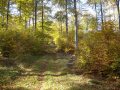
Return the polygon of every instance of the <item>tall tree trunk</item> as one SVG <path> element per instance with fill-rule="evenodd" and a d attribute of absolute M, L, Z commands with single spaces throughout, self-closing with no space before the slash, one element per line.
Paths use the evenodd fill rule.
<path fill-rule="evenodd" d="M 75 23 L 75 49 L 77 52 L 78 48 L 78 19 L 77 6 L 77 2 L 78 1 L 74 0 L 74 11 Z"/>
<path fill-rule="evenodd" d="M 33 0 L 33 6 L 32 10 L 33 8 L 32 13 L 32 18 L 33 30 L 35 30 L 35 21 L 34 20 L 35 16 L 35 12 L 34 14 L 35 10 L 35 0 Z"/>
<path fill-rule="evenodd" d="M 35 3 L 35 9 L 34 14 L 35 12 L 34 16 L 35 14 L 35 24 L 34 22 L 35 26 L 35 31 L 37 27 L 37 0 L 35 0 L 34 5 Z"/>
<path fill-rule="evenodd" d="M 34 18 L 32 18 L 33 29 L 34 31 Z"/>
<path fill-rule="evenodd" d="M 42 0 L 42 31 L 44 31 L 44 1 Z"/>
<path fill-rule="evenodd" d="M 120 1 L 118 0 L 116 0 L 117 9 L 118 13 L 119 25 L 119 31 L 120 29 L 120 7 L 119 9 Z"/>
<path fill-rule="evenodd" d="M 100 0 L 100 4 L 101 10 L 100 8 L 101 14 L 101 16 L 102 28 L 103 26 L 104 21 L 103 16 L 103 5 L 102 0 Z"/>
<path fill-rule="evenodd" d="M 21 21 L 22 16 L 21 7 L 21 1 L 18 3 L 20 3 L 19 10 L 20 15 L 19 13 L 20 18 L 19 16 L 19 21 L 21 24 L 22 19 Z"/>
<path fill-rule="evenodd" d="M 95 1 L 95 6 L 96 18 L 96 31 L 98 28 L 98 23 L 97 20 L 98 22 L 97 10 L 97 3 Z"/>
<path fill-rule="evenodd" d="M 2 6 L 2 22 L 1 25 L 3 29 L 4 26 L 4 4 L 3 0 L 1 0 Z"/>
<path fill-rule="evenodd" d="M 6 19 L 7 23 L 6 21 L 7 27 L 6 25 L 6 30 L 8 30 L 9 24 L 9 14 L 10 4 L 10 0 L 8 0 L 7 5 L 7 19 L 6 17 L 7 21 Z"/>
<path fill-rule="evenodd" d="M 87 20 L 86 27 L 86 31 L 90 30 L 89 29 L 89 20 L 87 15 Z"/>
<path fill-rule="evenodd" d="M 68 37 L 68 0 L 66 0 L 66 11 L 65 9 L 66 13 L 66 34 Z"/>
<path fill-rule="evenodd" d="M 66 14 L 66 32 L 67 44 L 66 42 L 67 45 L 66 46 L 68 47 L 68 0 L 66 0 L 66 5 L 64 6 L 66 6 L 65 10 Z"/>

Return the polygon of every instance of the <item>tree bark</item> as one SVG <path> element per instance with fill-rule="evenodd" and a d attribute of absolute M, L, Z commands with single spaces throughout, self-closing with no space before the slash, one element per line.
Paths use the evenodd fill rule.
<path fill-rule="evenodd" d="M 66 11 L 65 9 L 66 13 L 66 34 L 68 38 L 68 0 L 66 0 L 66 6 L 65 4 L 66 7 Z"/>
<path fill-rule="evenodd" d="M 6 20 L 7 18 L 6 22 L 7 20 L 6 24 L 7 22 L 6 30 L 8 30 L 9 24 L 9 14 L 10 4 L 10 0 L 8 0 L 7 5 L 7 17 Z"/>
<path fill-rule="evenodd" d="M 20 3 L 19 10 L 20 15 L 19 13 L 20 18 L 19 16 L 19 21 L 21 24 L 22 18 L 21 20 L 22 17 L 21 6 L 22 8 L 21 4 L 21 0 L 19 3 Z"/>
<path fill-rule="evenodd" d="M 117 9 L 118 13 L 119 25 L 119 32 L 120 30 L 120 10 L 119 6 L 120 2 L 119 4 L 120 1 L 118 0 L 116 0 Z"/>
<path fill-rule="evenodd" d="M 35 24 L 34 22 L 35 26 L 35 31 L 37 27 L 37 1 L 35 0 L 34 5 L 35 3 L 35 12 L 34 10 L 35 16 Z"/>
<path fill-rule="evenodd" d="M 4 4 L 3 0 L 1 0 L 2 6 L 2 22 L 1 25 L 3 29 L 4 26 Z"/>
<path fill-rule="evenodd" d="M 97 10 L 97 3 L 95 1 L 95 6 L 96 18 L 96 30 L 98 30 L 98 23 L 97 20 L 98 22 Z"/>
<path fill-rule="evenodd" d="M 33 8 L 32 13 L 32 18 L 33 30 L 35 30 L 35 22 L 34 24 L 35 12 L 34 14 L 35 10 L 35 0 L 33 0 L 33 6 L 32 10 Z"/>
<path fill-rule="evenodd" d="M 43 0 L 42 1 L 42 31 L 44 31 L 44 4 Z"/>
<path fill-rule="evenodd" d="M 77 2 L 78 1 L 74 0 L 74 11 L 75 23 L 75 49 L 77 52 L 78 48 L 78 20 L 77 7 Z"/>
<path fill-rule="evenodd" d="M 100 5 L 101 9 L 100 12 L 101 10 L 101 15 L 102 27 L 103 27 L 104 20 L 103 17 L 103 7 L 102 0 L 100 0 Z"/>
<path fill-rule="evenodd" d="M 66 45 L 68 49 L 68 42 L 69 42 L 68 39 L 68 0 L 66 0 L 66 5 L 64 6 L 66 6 L 65 10 L 66 14 L 66 34 L 67 44 L 66 42 L 67 45 Z"/>

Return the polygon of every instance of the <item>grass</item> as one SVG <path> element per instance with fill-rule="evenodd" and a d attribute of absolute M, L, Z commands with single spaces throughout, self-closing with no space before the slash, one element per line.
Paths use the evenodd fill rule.
<path fill-rule="evenodd" d="M 6 84 L 1 84 L 2 89 L 0 89 L 1 90 L 3 89 L 4 90 L 119 90 L 119 88 L 117 89 L 116 88 L 114 89 L 114 86 L 118 87 L 120 86 L 118 83 L 116 84 L 112 82 L 110 83 L 104 81 L 100 81 L 95 79 L 92 79 L 83 75 L 79 75 L 71 74 L 67 71 L 67 69 L 66 65 L 69 59 L 69 57 L 60 56 L 54 55 L 34 56 L 28 56 L 30 55 L 23 57 L 19 61 L 17 67 L 18 68 L 14 67 L 9 68 L 0 66 L 0 82 L 4 83 Z"/>
<path fill-rule="evenodd" d="M 77 84 L 81 84 L 79 83 L 84 84 L 90 80 L 81 76 L 79 76 L 67 74 L 67 75 L 56 77 L 50 76 L 46 76 L 43 84 L 42 90 L 69 90 Z"/>

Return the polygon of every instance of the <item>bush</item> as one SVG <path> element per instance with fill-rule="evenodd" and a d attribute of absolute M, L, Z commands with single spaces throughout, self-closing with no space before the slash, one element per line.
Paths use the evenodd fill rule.
<path fill-rule="evenodd" d="M 75 52 L 74 48 L 75 49 L 74 45 L 75 45 L 74 35 L 74 31 L 69 31 L 69 33 L 68 37 L 66 37 L 66 33 L 64 31 L 64 34 L 62 34 L 57 38 L 56 43 L 58 50 L 71 54 L 74 54 Z M 84 33 L 80 32 L 79 35 L 79 39 L 83 38 L 82 34 Z"/>
<path fill-rule="evenodd" d="M 7 30 L 9 31 L 0 30 L 0 51 L 4 57 L 14 57 L 18 56 L 22 54 L 40 54 L 47 51 L 48 46 L 49 48 L 49 43 L 52 39 L 50 35 L 40 32 L 36 31 L 37 32 L 33 31 L 21 31 Z"/>
<path fill-rule="evenodd" d="M 118 58 L 120 58 L 120 41 L 119 43 L 120 39 L 120 35 L 119 32 L 115 32 L 114 29 L 114 24 L 112 24 L 109 22 L 104 24 L 107 26 L 103 28 L 105 29 L 104 30 L 96 32 L 91 32 L 93 31 L 84 34 L 83 36 L 86 36 L 81 40 L 79 42 L 79 54 L 77 62 L 77 66 L 80 68 L 83 68 L 89 70 L 87 71 L 92 71 L 92 72 L 97 74 L 97 73 L 101 75 L 108 75 L 114 73 L 112 72 L 117 73 L 118 73 L 119 69 L 120 62 L 119 64 L 118 62 Z M 108 25 L 109 23 L 111 28 L 108 28 Z M 113 68 L 114 66 L 114 70 Z"/>
<path fill-rule="evenodd" d="M 120 57 L 120 33 L 116 31 L 114 27 L 115 27 L 114 23 L 108 21 L 104 23 L 103 30 L 101 31 L 91 31 L 83 33 L 84 32 L 79 32 L 79 45 L 76 64 L 76 67 L 80 69 L 78 70 L 83 70 L 91 71 L 96 74 L 100 74 L 101 75 L 106 76 L 113 73 L 113 72 L 117 74 L 118 75 L 120 68 L 120 63 L 118 61 Z M 69 34 L 68 41 L 68 48 L 67 45 L 67 40 L 65 35 L 61 35 L 58 39 L 58 43 L 57 44 L 59 49 L 65 52 L 67 51 L 68 52 L 71 50 L 75 51 L 74 50 L 74 32 L 70 32 Z"/>

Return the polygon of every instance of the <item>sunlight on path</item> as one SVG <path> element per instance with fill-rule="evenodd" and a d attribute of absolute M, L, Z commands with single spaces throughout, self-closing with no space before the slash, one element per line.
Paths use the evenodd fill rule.
<path fill-rule="evenodd" d="M 59 77 L 51 76 L 46 76 L 42 87 L 41 90 L 75 90 L 79 89 L 80 86 L 84 86 L 84 85 L 88 84 L 90 79 L 86 78 L 82 76 L 72 75 L 68 74 L 64 76 L 57 76 Z"/>
<path fill-rule="evenodd" d="M 77 75 L 68 73 L 66 65 L 69 60 L 69 57 L 64 57 L 48 56 L 44 56 L 39 58 L 35 60 L 37 61 L 32 62 L 31 69 L 33 71 L 29 72 L 25 72 L 27 73 L 26 76 L 22 76 L 14 82 L 14 86 L 18 88 L 19 87 L 21 88 L 19 89 L 14 89 L 17 90 L 98 90 L 96 89 L 100 90 L 104 90 L 99 84 L 97 85 L 92 84 L 91 81 L 93 79 L 90 79 L 82 75 Z"/>

